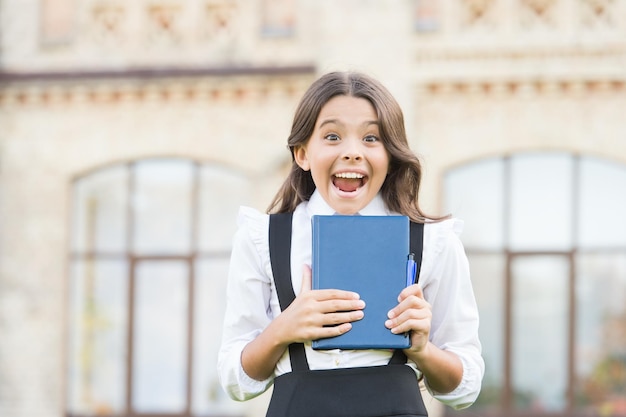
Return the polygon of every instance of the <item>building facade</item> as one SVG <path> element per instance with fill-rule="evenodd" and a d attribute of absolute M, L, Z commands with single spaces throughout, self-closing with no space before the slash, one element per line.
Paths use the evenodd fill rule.
<path fill-rule="evenodd" d="M 421 199 L 427 212 L 450 213 L 466 221 L 462 239 L 469 257 L 481 319 L 481 336 L 487 368 L 481 398 L 466 414 L 491 416 L 626 416 L 626 196 L 626 2 L 619 0 L 133 0 L 0 0 L 0 415 L 9 417 L 116 416 L 262 416 L 268 395 L 243 405 L 226 399 L 217 382 L 215 369 L 230 245 L 240 204 L 265 210 L 292 162 L 285 147 L 295 106 L 310 82 L 329 70 L 359 70 L 375 76 L 389 88 L 403 108 L 411 146 L 422 159 L 425 171 Z M 432 405 L 433 414 L 458 414 Z"/>

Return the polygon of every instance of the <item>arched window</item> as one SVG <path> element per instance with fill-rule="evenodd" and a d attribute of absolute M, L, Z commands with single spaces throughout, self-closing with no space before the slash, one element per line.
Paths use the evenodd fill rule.
<path fill-rule="evenodd" d="M 224 307 L 224 299 L 231 240 L 235 229 L 237 209 L 248 198 L 248 180 L 222 167 L 179 159 L 149 159 L 109 167 L 77 179 L 73 185 L 71 226 L 72 232 L 70 257 L 67 416 L 93 415 L 114 416 L 166 414 L 172 416 L 215 415 L 241 414 L 235 403 L 226 398 L 218 384 L 215 367 Z"/>
<path fill-rule="evenodd" d="M 599 158 L 561 153 L 524 153 L 507 157 L 486 159 L 449 170 L 444 180 L 446 209 L 466 221 L 462 237 L 470 260 L 473 282 L 480 311 L 481 323 L 480 333 L 486 365 L 486 373 L 480 398 L 469 411 L 473 415 L 568 415 L 618 415 L 616 409 L 626 403 L 626 198 L 626 166 Z"/>

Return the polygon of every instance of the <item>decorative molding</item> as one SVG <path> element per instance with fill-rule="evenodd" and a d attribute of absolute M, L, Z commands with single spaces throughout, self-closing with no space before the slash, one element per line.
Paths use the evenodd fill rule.
<path fill-rule="evenodd" d="M 620 79 L 596 80 L 592 79 L 553 80 L 535 79 L 524 80 L 520 79 L 498 80 L 444 80 L 428 81 L 418 84 L 419 93 L 431 96 L 458 96 L 475 95 L 497 97 L 528 95 L 555 95 L 567 97 L 569 96 L 597 94 L 602 93 L 622 96 L 626 91 L 626 78 Z"/>
<path fill-rule="evenodd" d="M 105 71 L 87 72 L 41 73 L 14 73 L 0 72 L 0 107 L 11 106 L 44 106 L 57 104 L 88 103 L 100 104 L 126 102 L 179 101 L 245 102 L 267 99 L 272 96 L 283 96 L 296 98 L 305 90 L 316 74 L 314 66 L 304 66 L 294 67 L 177 69 L 173 68 L 151 69 L 138 69 L 116 72 Z"/>
<path fill-rule="evenodd" d="M 526 29 L 539 27 L 553 30 L 557 30 L 554 14 L 558 12 L 555 10 L 559 0 L 521 0 L 520 5 L 521 10 L 520 19 L 521 27 L 526 28 Z"/>
<path fill-rule="evenodd" d="M 497 14 L 494 12 L 496 0 L 462 0 L 460 3 L 460 26 L 464 29 L 470 29 L 487 30 L 497 26 Z"/>
<path fill-rule="evenodd" d="M 201 26 L 202 28 L 201 41 L 214 41 L 217 39 L 236 37 L 240 20 L 238 16 L 241 12 L 239 3 L 229 0 L 214 0 L 206 3 L 204 9 L 204 18 Z"/>
<path fill-rule="evenodd" d="M 283 76 L 305 74 L 312 74 L 316 72 L 316 68 L 312 63 L 294 66 L 258 66 L 198 67 L 139 67 L 120 70 L 90 70 L 29 72 L 13 71 L 0 71 L 0 86 L 13 83 L 41 81 L 48 81 L 53 82 L 68 81 L 124 79 L 138 79 L 180 78 L 213 77 L 251 76 L 267 75 L 272 76 Z"/>
<path fill-rule="evenodd" d="M 616 21 L 619 16 L 615 9 L 617 6 L 615 0 L 582 0 L 582 4 L 584 11 L 582 22 L 584 26 L 588 28 L 607 27 L 614 27 L 619 19 Z"/>
<path fill-rule="evenodd" d="M 580 58 L 589 59 L 626 57 L 626 41 L 612 43 L 608 43 L 598 46 L 582 46 L 570 45 L 561 47 L 540 45 L 531 47 L 527 45 L 515 47 L 509 46 L 496 47 L 490 46 L 486 47 L 475 46 L 471 48 L 438 45 L 434 47 L 424 45 L 418 48 L 416 55 L 417 62 L 422 63 L 430 61 L 439 61 L 448 63 L 452 61 L 484 60 L 517 61 L 540 59 L 548 59 Z"/>
<path fill-rule="evenodd" d="M 419 84 L 445 85 L 449 84 L 472 85 L 498 85 L 518 84 L 565 85 L 581 83 L 587 85 L 593 90 L 597 84 L 622 84 L 626 79 L 626 75 L 623 70 L 623 64 L 626 60 L 626 43 L 616 43 L 598 47 L 565 47 L 557 48 L 548 46 L 522 47 L 508 49 L 488 48 L 445 49 L 425 48 L 415 52 L 415 69 L 413 77 Z M 497 91 L 502 87 L 494 87 Z M 486 88 L 478 87 L 480 91 Z M 494 88 L 485 87 L 490 90 Z"/>
<path fill-rule="evenodd" d="M 124 31 L 125 22 L 127 18 L 122 4 L 114 3 L 95 4 L 91 10 L 89 24 L 88 22 L 86 31 L 90 32 L 90 37 L 97 45 L 107 45 L 112 46 L 127 42 Z"/>
<path fill-rule="evenodd" d="M 181 17 L 183 10 L 182 4 L 152 4 L 147 7 L 147 44 L 153 46 L 169 46 L 176 47 L 182 44 L 184 29 L 181 23 Z"/>

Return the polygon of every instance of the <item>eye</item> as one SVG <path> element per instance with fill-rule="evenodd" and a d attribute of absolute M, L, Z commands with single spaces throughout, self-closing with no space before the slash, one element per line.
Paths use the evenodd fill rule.
<path fill-rule="evenodd" d="M 373 143 L 379 141 L 379 139 L 377 136 L 373 135 L 368 135 L 363 138 L 363 141 L 370 143 Z"/>
<path fill-rule="evenodd" d="M 336 141 L 340 140 L 340 138 L 337 134 L 331 133 L 324 136 L 324 139 L 331 141 Z"/>

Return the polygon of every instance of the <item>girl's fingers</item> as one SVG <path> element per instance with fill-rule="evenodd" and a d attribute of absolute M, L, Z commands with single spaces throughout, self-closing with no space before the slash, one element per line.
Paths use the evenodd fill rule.
<path fill-rule="evenodd" d="M 388 312 L 388 319 L 385 323 L 385 326 L 390 329 L 396 334 L 410 331 L 415 332 L 428 334 L 430 330 L 432 315 L 430 304 L 424 299 L 422 290 L 419 285 L 413 285 L 404 289 L 399 296 L 399 304 Z"/>
<path fill-rule="evenodd" d="M 313 310 L 303 309 L 294 314 L 300 315 L 300 318 L 289 319 L 288 322 L 293 329 L 293 333 L 296 337 L 296 342 L 308 341 L 323 338 L 337 336 L 346 332 L 352 328 L 351 322 L 361 320 L 364 316 L 363 311 L 357 309 L 340 311 L 336 311 L 325 313 L 317 309 Z"/>
<path fill-rule="evenodd" d="M 337 313 L 329 313 L 324 315 L 324 325 L 338 325 L 343 323 L 347 323 L 360 320 L 364 317 L 363 311 L 359 310 L 351 311 Z"/>
<path fill-rule="evenodd" d="M 365 304 L 360 298 L 358 294 L 353 292 L 335 289 L 312 290 L 312 275 L 310 266 L 304 264 L 300 291 L 296 299 L 283 314 L 289 314 L 289 318 L 285 315 L 281 315 L 293 330 L 294 341 L 300 342 L 341 335 L 349 331 L 352 327 L 351 322 L 361 320 L 364 315 L 363 311 Z"/>
<path fill-rule="evenodd" d="M 319 304 L 320 312 L 327 314 L 331 313 L 340 312 L 347 312 L 355 310 L 363 310 L 365 307 L 365 302 L 359 299 L 328 299 L 322 300 Z"/>
<path fill-rule="evenodd" d="M 421 285 L 417 284 L 413 284 L 403 289 L 399 296 L 398 297 L 398 301 L 399 303 L 410 296 L 415 296 L 419 298 L 424 298 L 423 291 Z"/>
<path fill-rule="evenodd" d="M 315 298 L 319 301 L 330 300 L 359 300 L 360 298 L 359 294 L 349 291 L 333 289 L 329 289 L 325 290 L 316 290 Z M 302 280 L 300 292 L 301 293 L 312 291 L 312 275 L 311 266 L 304 264 L 303 269 Z"/>
<path fill-rule="evenodd" d="M 351 323 L 342 323 L 335 326 L 325 327 L 320 330 L 319 335 L 320 336 L 315 339 L 319 339 L 338 336 L 343 334 L 349 331 L 352 327 Z"/>
<path fill-rule="evenodd" d="M 401 315 L 404 311 L 412 308 L 419 309 L 426 308 L 430 311 L 430 305 L 424 298 L 422 289 L 420 285 L 416 284 L 408 287 L 403 290 L 398 297 L 398 305 L 388 312 L 388 318 L 393 319 Z"/>
<path fill-rule="evenodd" d="M 400 328 L 399 333 L 403 331 L 414 330 L 418 330 L 422 327 L 422 323 L 427 323 L 429 328 L 432 315 L 429 307 L 422 307 L 420 308 L 410 308 L 403 311 L 398 315 L 394 314 L 393 310 L 389 312 L 388 319 L 384 324 L 390 329 Z"/>
<path fill-rule="evenodd" d="M 409 332 L 421 334 L 429 334 L 430 330 L 430 318 L 422 318 L 420 319 L 411 319 L 403 321 L 388 320 L 385 324 L 394 334 L 399 334 Z"/>

